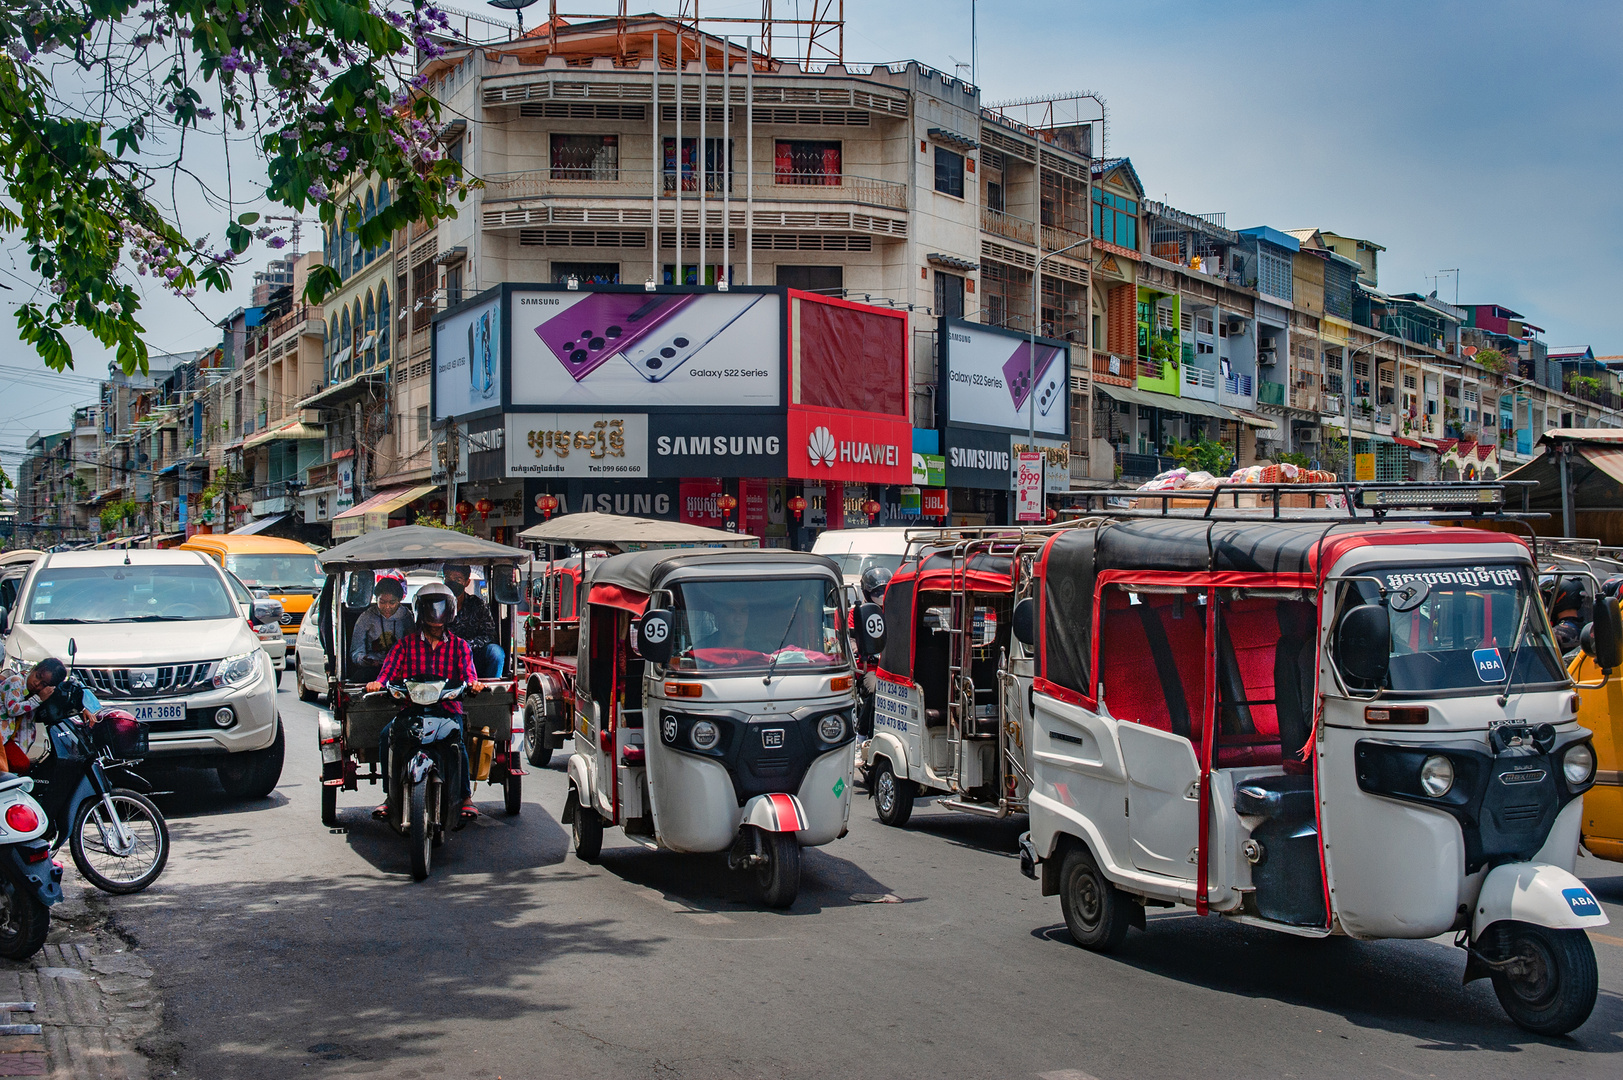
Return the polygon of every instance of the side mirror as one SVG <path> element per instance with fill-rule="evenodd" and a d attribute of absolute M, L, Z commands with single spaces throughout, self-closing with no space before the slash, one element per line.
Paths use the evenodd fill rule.
<path fill-rule="evenodd" d="M 669 660 L 672 649 L 672 633 L 674 622 L 672 612 L 664 609 L 654 609 L 645 613 L 638 624 L 636 640 L 637 650 L 647 662 L 664 666 Z"/>
<path fill-rule="evenodd" d="M 1012 632 L 1015 638 L 1030 650 L 1035 648 L 1037 636 L 1037 612 L 1035 597 L 1026 597 L 1016 603 L 1012 613 Z"/>
<path fill-rule="evenodd" d="M 870 657 L 877 656 L 883 651 L 886 634 L 885 620 L 881 609 L 877 604 L 865 603 L 857 606 L 855 622 L 858 652 Z"/>
<path fill-rule="evenodd" d="M 1429 597 L 1429 584 L 1422 581 L 1414 581 L 1390 594 L 1387 601 L 1389 610 L 1400 613 L 1406 613 L 1419 607 Z"/>
<path fill-rule="evenodd" d="M 257 599 L 253 605 L 252 621 L 256 627 L 271 624 L 280 625 L 284 610 L 283 605 L 278 601 L 267 599 Z"/>
<path fill-rule="evenodd" d="M 1620 616 L 1617 599 L 1601 598 L 1596 605 L 1594 620 L 1592 624 L 1593 657 L 1598 666 L 1607 671 L 1623 666 L 1623 620 Z"/>
<path fill-rule="evenodd" d="M 1391 632 L 1389 611 L 1384 605 L 1366 604 L 1351 609 L 1342 617 L 1336 636 L 1336 654 L 1344 675 L 1364 689 L 1380 688 L 1386 681 L 1390 662 Z"/>
<path fill-rule="evenodd" d="M 351 610 L 363 610 L 372 602 L 375 578 L 371 571 L 364 570 L 349 574 L 348 587 L 344 597 L 344 606 Z"/>
<path fill-rule="evenodd" d="M 519 584 L 517 567 L 511 566 L 491 565 L 488 570 L 491 596 L 496 603 L 510 606 L 520 604 L 522 597 Z"/>
<path fill-rule="evenodd" d="M 4 605 L 0 605 L 0 634 L 8 633 L 10 628 L 9 626 L 10 612 Z"/>
<path fill-rule="evenodd" d="M 269 591 L 263 588 L 255 588 L 252 592 L 253 597 L 256 599 L 269 599 L 270 595 Z"/>
<path fill-rule="evenodd" d="M 77 650 L 76 639 L 71 637 L 70 637 L 68 645 L 68 650 L 71 666 L 76 656 Z"/>

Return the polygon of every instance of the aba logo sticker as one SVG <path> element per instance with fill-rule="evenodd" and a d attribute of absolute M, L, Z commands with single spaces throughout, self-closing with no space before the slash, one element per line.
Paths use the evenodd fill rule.
<path fill-rule="evenodd" d="M 1475 649 L 1472 654 L 1478 678 L 1485 683 L 1496 683 L 1503 682 L 1506 674 L 1500 651 L 1496 648 Z"/>
<path fill-rule="evenodd" d="M 1599 916 L 1603 914 L 1599 904 L 1588 890 L 1584 888 L 1571 888 L 1563 890 L 1562 895 L 1574 913 L 1581 917 L 1590 917 Z"/>

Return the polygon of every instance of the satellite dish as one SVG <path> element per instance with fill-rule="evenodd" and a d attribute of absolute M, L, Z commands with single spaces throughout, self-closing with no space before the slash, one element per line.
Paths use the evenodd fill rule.
<path fill-rule="evenodd" d="M 517 17 L 519 32 L 522 37 L 524 27 L 522 11 L 537 2 L 539 0 L 486 0 L 489 5 L 500 9 L 514 11 Z"/>

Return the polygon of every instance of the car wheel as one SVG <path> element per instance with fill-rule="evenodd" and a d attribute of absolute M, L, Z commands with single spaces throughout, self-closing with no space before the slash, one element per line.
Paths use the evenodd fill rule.
<path fill-rule="evenodd" d="M 228 796 L 239 799 L 255 799 L 267 797 L 275 788 L 280 778 L 285 756 L 285 736 L 278 718 L 275 739 L 270 747 L 259 750 L 233 754 L 216 769 L 218 779 Z"/>

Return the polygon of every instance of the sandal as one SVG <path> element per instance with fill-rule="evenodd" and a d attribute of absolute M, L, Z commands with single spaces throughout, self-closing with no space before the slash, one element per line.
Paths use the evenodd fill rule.
<path fill-rule="evenodd" d="M 470 799 L 462 805 L 460 812 L 460 819 L 465 823 L 476 820 L 480 815 L 478 810 Z"/>
<path fill-rule="evenodd" d="M 372 812 L 372 817 L 376 820 L 386 820 L 388 815 L 389 807 L 387 802 L 374 808 Z"/>

